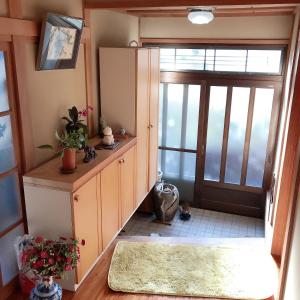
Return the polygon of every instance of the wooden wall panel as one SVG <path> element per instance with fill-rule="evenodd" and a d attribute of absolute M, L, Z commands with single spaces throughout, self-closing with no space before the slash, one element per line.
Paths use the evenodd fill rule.
<path fill-rule="evenodd" d="M 299 59 L 294 93 L 289 124 L 288 125 L 287 141 L 284 159 L 281 179 L 278 197 L 277 211 L 274 226 L 274 236 L 272 246 L 272 254 L 281 255 L 286 228 L 286 224 L 288 215 L 289 202 L 293 188 L 292 184 L 293 182 L 293 174 L 295 174 L 295 167 L 296 169 L 295 161 L 297 152 L 297 148 L 300 137 L 300 66 L 300 61 Z"/>
<path fill-rule="evenodd" d="M 26 39 L 21 36 L 12 36 L 12 44 L 14 55 L 14 68 L 16 88 L 16 93 L 17 101 L 19 109 L 19 121 L 21 125 L 21 138 L 23 162 L 23 172 L 29 171 L 33 166 L 34 158 L 33 160 L 34 150 L 32 136 L 31 119 L 29 107 L 29 102 L 26 77 L 26 62 L 25 43 Z"/>

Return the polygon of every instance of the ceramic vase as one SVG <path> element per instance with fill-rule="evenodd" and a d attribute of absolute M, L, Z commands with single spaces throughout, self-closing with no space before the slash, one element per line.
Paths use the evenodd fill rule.
<path fill-rule="evenodd" d="M 34 287 L 31 292 L 29 299 L 32 300 L 61 300 L 62 298 L 62 290 L 61 286 L 54 282 L 52 277 L 50 277 L 48 281 L 45 281 L 41 282 Z"/>

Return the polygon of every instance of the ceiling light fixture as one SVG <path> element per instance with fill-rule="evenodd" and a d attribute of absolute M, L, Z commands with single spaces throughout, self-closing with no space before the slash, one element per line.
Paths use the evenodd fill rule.
<path fill-rule="evenodd" d="M 196 24 L 207 24 L 211 22 L 214 18 L 213 9 L 191 9 L 189 10 L 188 11 L 188 19 L 191 23 Z"/>

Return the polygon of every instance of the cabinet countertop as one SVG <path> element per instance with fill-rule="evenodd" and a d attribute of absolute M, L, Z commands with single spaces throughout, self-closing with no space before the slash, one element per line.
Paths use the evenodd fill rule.
<path fill-rule="evenodd" d="M 75 172 L 71 174 L 64 174 L 60 173 L 61 161 L 60 157 L 55 158 L 44 164 L 34 169 L 23 176 L 23 180 L 24 184 L 37 185 L 72 192 L 76 191 L 81 186 L 98 173 L 113 161 L 124 154 L 128 150 L 136 144 L 136 137 L 131 137 L 126 140 L 120 141 L 120 145 L 113 150 L 96 150 L 97 155 L 95 159 L 88 163 L 83 163 L 84 154 L 83 151 L 77 153 L 76 158 L 77 168 Z M 95 138 L 90 141 L 90 145 L 95 145 L 100 141 L 99 138 Z"/>

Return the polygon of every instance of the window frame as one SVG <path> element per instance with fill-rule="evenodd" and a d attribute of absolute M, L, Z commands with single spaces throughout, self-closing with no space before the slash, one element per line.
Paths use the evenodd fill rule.
<path fill-rule="evenodd" d="M 204 70 L 182 70 L 164 69 L 160 72 L 176 72 L 193 73 L 214 74 L 235 75 L 239 76 L 246 75 L 253 77 L 268 76 L 283 76 L 284 71 L 286 62 L 288 47 L 286 44 L 278 44 L 258 45 L 237 44 L 239 43 L 230 45 L 226 44 L 206 44 L 208 43 L 200 44 L 188 44 L 162 43 L 158 43 L 144 42 L 142 46 L 149 47 L 157 47 L 165 49 L 196 49 L 229 50 L 281 50 L 281 57 L 279 69 L 279 73 L 257 72 L 244 72 L 226 71 Z M 205 60 L 204 63 L 205 66 Z"/>
<path fill-rule="evenodd" d="M 8 42 L 0 42 L 0 51 L 4 53 L 4 58 L 6 75 L 6 79 L 8 98 L 9 109 L 0 113 L 0 117 L 6 116 L 10 116 L 12 135 L 14 151 L 15 161 L 15 166 L 12 168 L 4 172 L 0 173 L 0 180 L 14 174 L 17 176 L 17 180 L 19 201 L 19 209 L 20 217 L 17 221 L 6 228 L 0 232 L 0 239 L 7 235 L 21 225 L 23 226 L 24 232 L 27 232 L 27 227 L 25 207 L 25 201 L 24 197 L 23 190 L 22 174 L 24 165 L 23 164 L 23 158 L 21 154 L 20 142 L 21 140 L 20 129 L 18 121 L 18 113 L 16 99 L 14 80 L 13 71 L 12 48 L 11 44 Z M 2 281 L 2 277 L 1 268 L 0 269 L 0 291 L 4 287 L 10 284 L 10 281 L 4 285 Z M 15 279 L 13 277 L 11 282 Z"/>
<path fill-rule="evenodd" d="M 184 153 L 192 153 L 196 155 L 196 161 L 197 159 L 197 153 L 199 138 L 199 129 L 197 126 L 197 140 L 196 149 L 191 149 L 179 147 L 171 147 L 163 145 L 158 145 L 158 149 L 162 151 L 171 151 L 178 152 L 181 154 L 180 155 Z M 199 110 L 198 127 L 200 123 L 199 121 L 201 109 L 201 105 L 203 94 L 201 89 L 205 88 L 205 84 L 206 83 L 202 82 L 200 83 L 195 84 L 199 86 L 200 86 L 199 105 Z M 187 107 L 188 95 L 183 95 L 183 106 Z M 161 151 L 161 165 L 165 165 L 165 153 Z M 185 93 L 184 90 L 191 84 L 185 83 L 174 83 L 177 84 L 182 84 L 183 86 L 183 94 Z M 179 172 L 179 176 L 183 178 L 183 167 L 180 163 Z M 163 106 L 168 104 L 165 102 L 167 95 L 163 94 Z M 162 131 L 166 131 L 164 129 L 167 124 L 166 120 L 162 124 Z M 182 113 L 182 119 L 186 121 L 186 117 L 184 114 L 185 112 L 183 108 Z M 169 82 L 162 82 L 161 80 L 160 84 L 166 85 L 168 87 Z M 195 165 L 195 172 L 194 181 L 196 181 L 197 170 Z M 164 137 L 162 132 L 162 141 L 162 142 L 166 142 Z M 164 87 L 163 91 L 167 93 L 168 89 Z M 186 133 L 181 131 L 181 143 L 182 141 L 182 135 Z"/>

